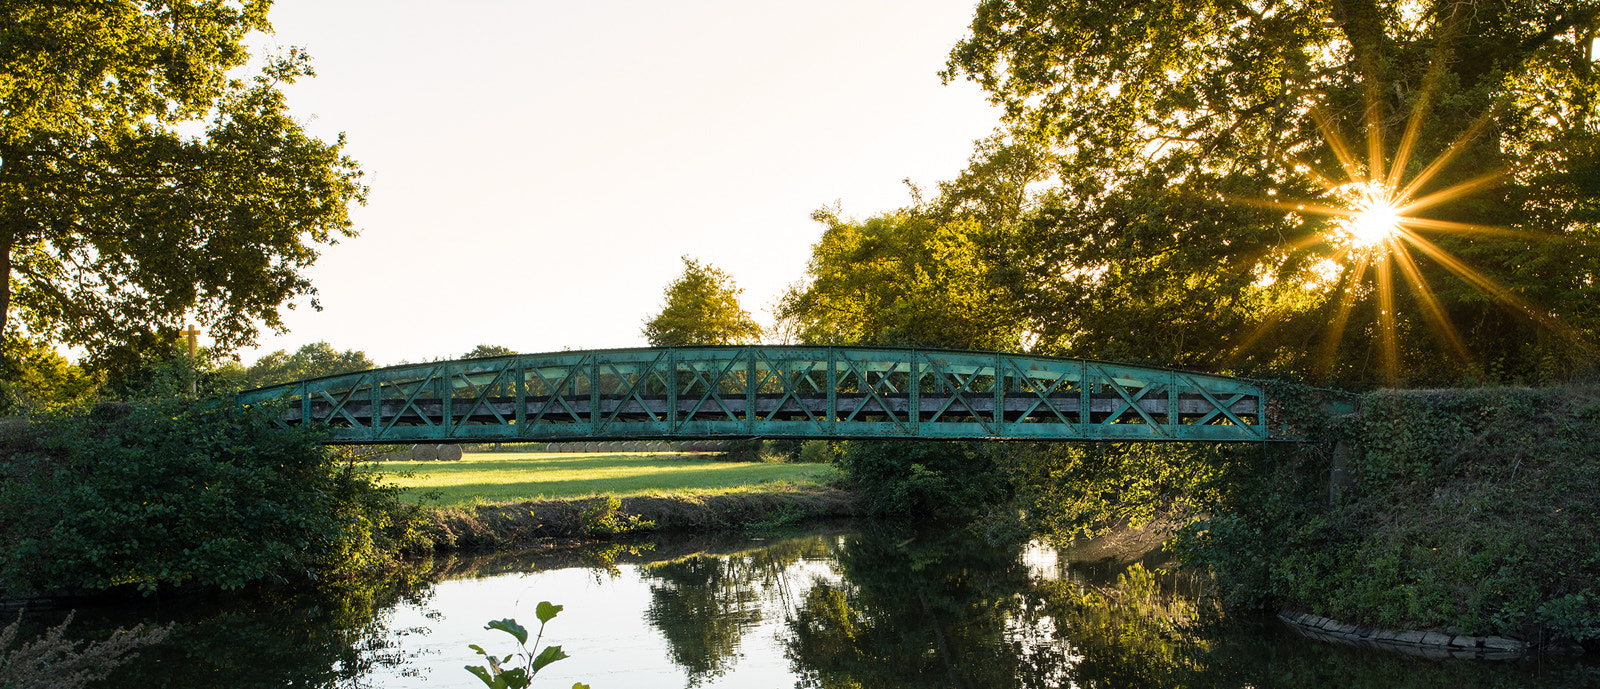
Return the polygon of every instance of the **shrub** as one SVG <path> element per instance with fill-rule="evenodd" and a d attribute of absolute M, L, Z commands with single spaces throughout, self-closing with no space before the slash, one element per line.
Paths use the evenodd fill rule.
<path fill-rule="evenodd" d="M 379 566 L 398 549 L 426 545 L 415 510 L 399 503 L 397 494 L 320 444 L 316 430 L 285 430 L 272 423 L 268 412 L 240 407 L 228 397 L 106 404 L 87 412 L 44 417 L 35 422 L 25 442 L 14 441 L 0 474 L 0 588 L 11 594 L 130 586 L 146 592 L 182 584 L 236 588 L 264 578 L 317 577 Z"/>
<path fill-rule="evenodd" d="M 837 461 L 846 482 L 861 494 L 868 514 L 889 519 L 974 519 L 989 507 L 1009 499 L 1010 490 L 1007 478 L 990 456 L 975 443 L 920 441 L 845 441 Z"/>
<path fill-rule="evenodd" d="M 824 440 L 811 440 L 804 443 L 799 450 L 798 461 L 802 463 L 825 463 L 832 462 L 836 456 L 829 442 Z"/>

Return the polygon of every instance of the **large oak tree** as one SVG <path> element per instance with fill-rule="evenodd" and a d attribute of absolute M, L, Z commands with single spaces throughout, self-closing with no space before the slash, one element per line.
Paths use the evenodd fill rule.
<path fill-rule="evenodd" d="M 1008 211 L 1009 284 L 1019 317 L 1043 351 L 1359 383 L 1450 381 L 1465 371 L 1527 379 L 1558 377 L 1592 362 L 1600 318 L 1600 231 L 1597 226 L 1600 156 L 1593 47 L 1600 3 L 1507 1 L 1494 3 L 1360 0 L 1203 0 L 1198 2 L 986 0 L 979 5 L 969 36 L 952 51 L 947 77 L 974 79 L 1008 112 L 1002 143 L 989 142 L 971 171 L 943 191 L 977 216 L 1017 205 L 1016 188 L 1032 188 L 1021 211 Z M 1361 247 L 1339 210 L 1358 205 L 1369 186 L 1392 196 L 1406 231 Z"/>
<path fill-rule="evenodd" d="M 167 346 L 187 317 L 196 318 L 224 352 L 253 342 L 261 326 L 283 330 L 279 309 L 316 292 L 302 272 L 316 259 L 320 246 L 354 234 L 347 208 L 365 198 L 357 164 L 342 153 L 343 139 L 328 143 L 308 135 L 288 112 L 281 86 L 312 73 L 307 56 L 296 49 L 269 59 L 254 78 L 237 77 L 250 58 L 243 41 L 250 32 L 268 31 L 268 1 L 152 0 L 0 1 L 0 277 L 0 330 L 86 348 L 97 361 L 146 347 Z"/>

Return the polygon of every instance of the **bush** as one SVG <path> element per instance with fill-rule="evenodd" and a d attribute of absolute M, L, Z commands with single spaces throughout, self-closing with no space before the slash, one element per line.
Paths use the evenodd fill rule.
<path fill-rule="evenodd" d="M 801 447 L 796 461 L 803 463 L 825 463 L 832 462 L 836 456 L 829 442 L 824 440 L 806 441 Z"/>
<path fill-rule="evenodd" d="M 837 461 L 846 481 L 861 495 L 868 513 L 882 518 L 915 520 L 928 519 L 970 520 L 976 518 L 990 507 L 1003 502 L 1011 496 L 1008 479 L 988 454 L 977 443 L 920 441 L 850 441 L 845 443 Z"/>
<path fill-rule="evenodd" d="M 379 487 L 371 477 L 321 444 L 315 430 L 283 430 L 271 422 L 268 412 L 240 407 L 229 398 L 104 404 L 88 412 L 42 417 L 21 438 L 13 438 L 0 474 L 0 590 L 12 595 L 30 592 L 131 587 L 147 592 L 183 584 L 237 588 L 258 580 L 326 576 L 383 566 L 398 549 L 426 546 L 415 509 L 401 504 L 395 489 Z"/>

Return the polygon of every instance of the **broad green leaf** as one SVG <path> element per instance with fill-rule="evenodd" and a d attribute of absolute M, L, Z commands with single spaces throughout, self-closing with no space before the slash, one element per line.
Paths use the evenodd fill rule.
<path fill-rule="evenodd" d="M 574 684 L 571 689 L 590 689 L 589 685 L 580 682 Z"/>
<path fill-rule="evenodd" d="M 542 601 L 537 605 L 536 614 L 541 623 L 547 623 L 557 615 L 562 610 L 564 606 L 551 604 L 547 601 Z"/>
<path fill-rule="evenodd" d="M 480 655 L 487 656 L 487 652 L 481 647 L 475 644 L 469 644 L 469 648 L 473 649 L 476 653 Z"/>
<path fill-rule="evenodd" d="M 528 674 L 526 670 L 522 668 L 515 668 L 503 673 L 499 678 L 505 685 L 509 689 L 523 689 L 531 684 L 532 676 Z"/>
<path fill-rule="evenodd" d="M 492 689 L 507 689 L 505 683 L 490 675 L 489 671 L 480 666 L 465 666 L 463 667 L 477 677 Z"/>
<path fill-rule="evenodd" d="M 500 620 L 492 621 L 486 625 L 485 629 L 498 629 L 506 632 L 514 636 L 520 644 L 525 644 L 527 640 L 528 634 L 526 628 L 519 624 L 512 617 Z"/>
<path fill-rule="evenodd" d="M 547 665 L 562 659 L 570 657 L 565 654 L 560 646 L 548 646 L 540 652 L 538 656 L 532 661 L 532 669 L 535 674 Z"/>

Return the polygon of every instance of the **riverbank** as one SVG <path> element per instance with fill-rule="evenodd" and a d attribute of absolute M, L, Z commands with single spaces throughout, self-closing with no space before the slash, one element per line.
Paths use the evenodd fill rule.
<path fill-rule="evenodd" d="M 1600 386 L 1382 391 L 1361 396 L 1359 415 L 1318 422 L 1311 413 L 1299 420 L 1315 442 L 1239 455 L 1225 465 L 1221 482 L 1230 492 L 1180 538 L 1188 563 L 1212 570 L 1223 593 L 1237 602 L 1338 620 L 1337 626 L 1373 630 L 1416 630 L 1446 639 L 1500 637 L 1551 648 L 1600 648 L 1600 479 Z"/>
<path fill-rule="evenodd" d="M 824 485 L 835 482 L 840 474 L 831 464 L 776 461 L 731 461 L 719 455 L 695 452 L 607 450 L 594 452 L 553 452 L 533 451 L 467 452 L 457 461 L 386 461 L 371 465 L 369 470 L 384 476 L 384 480 L 406 490 L 405 499 L 451 507 L 518 502 L 530 500 L 611 495 L 621 497 L 661 494 L 705 494 L 729 492 L 763 492 L 779 484 Z"/>
<path fill-rule="evenodd" d="M 703 494 L 669 494 L 542 499 L 467 506 L 425 508 L 426 531 L 435 550 L 524 548 L 577 539 L 602 539 L 630 532 L 762 531 L 803 522 L 860 516 L 863 512 L 857 495 L 833 486 L 805 484 L 780 484 L 760 490 Z"/>

